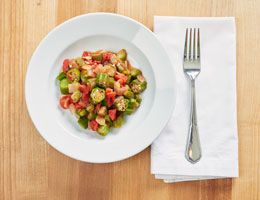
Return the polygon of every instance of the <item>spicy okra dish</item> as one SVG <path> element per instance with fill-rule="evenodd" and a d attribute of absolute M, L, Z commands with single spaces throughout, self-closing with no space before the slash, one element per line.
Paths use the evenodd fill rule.
<path fill-rule="evenodd" d="M 127 57 L 127 53 L 125 49 L 122 49 L 116 53 L 109 51 L 101 50 L 93 52 L 88 51 L 84 51 L 80 57 L 64 60 L 61 71 L 57 78 L 59 82 L 59 87 L 61 94 L 59 102 L 61 108 L 70 110 L 70 111 L 77 119 L 79 126 L 85 129 L 89 128 L 94 131 L 103 136 L 106 136 L 112 128 L 120 128 L 125 122 L 126 115 L 130 115 L 138 109 L 141 103 L 141 93 L 147 88 L 147 83 L 142 71 L 132 66 Z"/>

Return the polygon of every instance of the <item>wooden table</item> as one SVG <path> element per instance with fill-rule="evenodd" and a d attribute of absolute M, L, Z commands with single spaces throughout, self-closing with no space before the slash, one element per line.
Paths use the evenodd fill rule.
<path fill-rule="evenodd" d="M 91 200 L 102 199 L 134 200 L 141 199 L 153 200 L 210 199 L 238 199 L 243 200 L 260 199 L 260 72 L 260 60 L 258 56 L 260 52 L 260 1 L 254 0 L 247 1 L 243 0 L 213 0 L 209 1 L 199 0 L 182 1 L 174 0 L 106 0 L 81 0 L 0 0 L 0 72 L 1 76 L 0 83 L 0 119 L 1 123 L 0 144 L 0 199 L 27 200 L 31 199 L 35 200 L 44 199 L 52 200 L 61 199 L 87 199 Z M 98 11 L 107 12 L 114 12 L 129 16 L 153 29 L 153 15 L 195 16 L 235 16 L 237 25 L 237 83 L 239 146 L 239 157 L 240 177 L 236 179 L 229 179 L 189 182 L 173 184 L 167 184 L 155 179 L 150 173 L 150 150 L 148 149 L 129 159 L 111 164 L 90 164 L 77 161 L 65 156 L 49 146 L 46 142 L 37 132 L 27 112 L 24 96 L 24 84 L 26 71 L 29 60 L 34 50 L 44 36 L 53 28 L 71 17 L 85 13 Z"/>

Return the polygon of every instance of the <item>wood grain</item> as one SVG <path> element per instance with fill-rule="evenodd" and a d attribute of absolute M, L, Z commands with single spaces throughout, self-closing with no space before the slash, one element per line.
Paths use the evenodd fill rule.
<path fill-rule="evenodd" d="M 0 122 L 0 199 L 12 200 L 47 199 L 55 200 L 78 199 L 89 199 L 93 200 L 106 199 L 113 199 L 117 200 L 126 199 L 172 200 L 189 199 L 206 199 L 211 200 L 224 199 L 229 200 L 260 199 L 260 160 L 259 156 L 260 150 L 260 59 L 258 55 L 260 51 L 260 14 L 259 10 L 260 0 L 213 0 L 209 1 L 199 0 L 186 0 L 182 1 L 172 0 L 84 0 L 0 0 L 0 72 L 2 76 L 0 80 Z M 236 179 L 211 180 L 171 184 L 165 184 L 161 181 L 155 180 L 150 173 L 150 152 L 149 148 L 129 159 L 111 164 L 92 164 L 80 162 L 66 157 L 48 145 L 40 136 L 29 118 L 24 99 L 24 85 L 26 70 L 30 57 L 40 41 L 53 27 L 74 16 L 90 12 L 100 12 L 114 12 L 129 16 L 143 23 L 153 29 L 153 15 L 196 16 L 235 16 L 237 25 L 237 86 L 239 145 L 239 157 L 240 177 Z"/>

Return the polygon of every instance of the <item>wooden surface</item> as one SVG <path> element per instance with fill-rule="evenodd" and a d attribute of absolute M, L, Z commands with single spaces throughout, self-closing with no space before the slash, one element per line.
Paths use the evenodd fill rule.
<path fill-rule="evenodd" d="M 0 199 L 28 200 L 85 199 L 95 200 L 99 199 L 136 200 L 140 199 L 157 200 L 205 199 L 238 200 L 260 199 L 260 77 L 260 59 L 259 55 L 260 49 L 260 0 L 213 0 L 209 1 L 197 0 L 189 1 L 167 0 L 90 0 L 86 1 L 74 0 L 0 0 L 0 7 L 0 104 Z M 239 157 L 240 177 L 236 179 L 211 180 L 172 184 L 165 184 L 161 181 L 155 179 L 150 173 L 150 148 L 129 159 L 111 164 L 90 164 L 81 162 L 68 158 L 49 146 L 37 132 L 27 112 L 24 96 L 24 82 L 27 65 L 32 54 L 42 38 L 53 28 L 67 19 L 80 14 L 97 11 L 114 12 L 129 16 L 143 23 L 153 29 L 153 15 L 198 16 L 235 16 L 237 25 L 237 37 L 238 119 L 239 141 Z"/>

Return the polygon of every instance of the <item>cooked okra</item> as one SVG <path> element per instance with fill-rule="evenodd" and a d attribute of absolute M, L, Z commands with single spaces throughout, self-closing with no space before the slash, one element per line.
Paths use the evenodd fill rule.
<path fill-rule="evenodd" d="M 59 88 L 62 95 L 60 100 L 60 104 L 63 109 L 69 109 L 78 119 L 78 125 L 84 129 L 88 128 L 105 137 L 114 128 L 120 128 L 125 122 L 127 116 L 132 115 L 140 106 L 142 98 L 141 99 L 141 94 L 147 87 L 147 82 L 140 69 L 133 67 L 127 58 L 127 53 L 125 49 L 121 49 L 117 53 L 109 51 L 101 50 L 93 52 L 85 51 L 80 58 L 65 59 L 63 63 L 62 70 L 58 75 L 56 79 L 59 83 Z"/>

